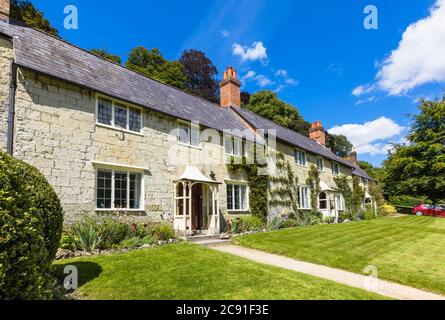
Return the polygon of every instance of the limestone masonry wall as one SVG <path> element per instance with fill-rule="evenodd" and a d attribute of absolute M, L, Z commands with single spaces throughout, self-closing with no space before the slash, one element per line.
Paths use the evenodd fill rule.
<path fill-rule="evenodd" d="M 7 125 L 8 111 L 9 89 L 10 67 L 10 60 L 13 58 L 12 41 L 0 37 L 0 150 L 6 151 L 7 145 Z"/>

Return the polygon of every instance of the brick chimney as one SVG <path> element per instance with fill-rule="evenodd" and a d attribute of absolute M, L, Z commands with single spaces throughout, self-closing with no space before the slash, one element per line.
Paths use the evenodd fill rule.
<path fill-rule="evenodd" d="M 357 153 L 354 147 L 353 147 L 351 151 L 347 157 L 346 159 L 351 162 L 355 164 L 358 164 L 358 160 Z"/>
<path fill-rule="evenodd" d="M 4 21 L 8 21 L 9 20 L 10 12 L 10 0 L 0 0 L 0 20 Z"/>
<path fill-rule="evenodd" d="M 220 84 L 220 91 L 221 89 L 220 96 L 221 101 L 220 103 L 222 107 L 228 108 L 229 106 L 240 107 L 241 105 L 241 96 L 240 92 L 241 82 L 237 78 L 237 74 L 236 70 L 229 66 L 225 72 L 224 70 L 224 77 Z"/>
<path fill-rule="evenodd" d="M 311 126 L 311 128 L 309 134 L 310 139 L 314 140 L 319 143 L 323 145 L 327 144 L 326 143 L 326 135 L 323 127 L 321 121 L 315 121 Z"/>

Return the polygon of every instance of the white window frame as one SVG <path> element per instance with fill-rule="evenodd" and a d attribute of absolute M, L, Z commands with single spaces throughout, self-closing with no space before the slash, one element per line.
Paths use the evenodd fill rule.
<path fill-rule="evenodd" d="M 246 155 L 245 146 L 245 144 L 242 138 L 236 137 L 235 137 L 231 135 L 224 134 L 224 152 L 226 156 L 236 157 L 239 158 L 243 157 L 243 154 Z M 228 151 L 226 147 L 227 147 L 226 141 L 230 139 L 230 150 Z M 238 145 L 238 153 L 235 153 L 235 145 Z"/>
<path fill-rule="evenodd" d="M 299 209 L 306 210 L 310 210 L 311 208 L 311 202 L 310 189 L 308 186 L 302 185 L 304 186 L 299 186 L 298 193 L 299 191 Z M 302 204 L 303 204 L 302 198 L 303 200 L 303 189 L 306 189 L 307 191 L 307 197 L 306 201 L 307 205 L 305 208 Z"/>
<path fill-rule="evenodd" d="M 138 170 L 132 169 L 125 167 L 119 167 L 111 165 L 102 165 L 100 166 L 96 166 L 95 171 L 95 211 L 102 212 L 116 211 L 135 212 L 140 212 L 145 211 L 145 185 L 145 181 L 144 170 Z M 97 208 L 98 184 L 98 177 L 99 171 L 106 171 L 111 172 L 111 208 Z M 115 172 L 127 173 L 127 208 L 115 208 Z M 130 174 L 140 174 L 140 190 L 139 209 L 130 209 Z"/>
<path fill-rule="evenodd" d="M 95 125 L 98 126 L 121 131 L 128 133 L 139 135 L 143 136 L 143 118 L 144 114 L 142 108 L 126 102 L 113 98 L 104 95 L 96 94 L 95 119 Z M 112 105 L 112 110 L 111 125 L 105 124 L 99 122 L 98 112 L 99 108 L 99 99 L 103 99 L 111 101 Z M 135 109 L 140 111 L 140 131 L 134 131 L 129 129 L 130 125 L 130 109 Z M 118 107 L 126 109 L 126 129 L 119 126 L 115 125 L 115 107 Z"/>
<path fill-rule="evenodd" d="M 202 149 L 201 132 L 200 126 L 195 123 L 194 123 L 180 119 L 177 119 L 177 131 L 176 138 L 179 145 L 186 146 L 191 148 Z M 187 143 L 180 141 L 179 136 L 180 138 L 180 132 L 183 128 L 181 126 L 185 127 L 185 125 L 188 129 L 188 141 Z M 200 144 L 196 145 L 192 144 L 192 132 L 196 133 L 196 129 L 198 133 L 199 143 Z"/>
<path fill-rule="evenodd" d="M 344 207 L 343 197 L 342 194 L 335 194 L 334 198 L 335 200 L 335 207 L 337 211 L 343 211 L 345 210 Z"/>
<path fill-rule="evenodd" d="M 324 160 L 323 158 L 319 156 L 319 158 L 318 156 L 316 160 L 317 162 L 317 167 L 319 171 L 324 172 L 325 170 L 325 165 Z M 321 161 L 321 169 L 320 169 L 318 161 Z"/>
<path fill-rule="evenodd" d="M 307 153 L 304 151 L 299 149 L 295 149 L 294 155 L 295 159 L 295 163 L 298 165 L 303 167 L 307 167 L 308 162 Z M 305 155 L 304 156 L 304 163 L 300 163 L 300 159 L 299 154 Z"/>
<path fill-rule="evenodd" d="M 249 196 L 250 192 L 250 188 L 248 182 L 244 181 L 228 180 L 225 181 L 227 190 L 229 185 L 235 186 L 236 185 L 241 187 L 245 187 L 246 189 L 245 196 L 246 194 L 246 208 L 244 209 L 232 209 L 227 205 L 229 205 L 227 197 L 227 191 L 226 194 L 226 198 L 227 208 L 228 212 L 246 212 L 250 210 L 250 201 L 249 203 L 250 198 Z M 232 205 L 236 204 L 235 203 L 234 198 L 235 200 L 235 190 L 233 187 L 232 191 Z M 242 192 L 240 192 L 240 196 L 239 201 L 240 205 L 242 204 L 242 200 L 241 196 Z"/>
<path fill-rule="evenodd" d="M 340 165 L 336 162 L 332 162 L 331 167 L 332 173 L 335 177 L 336 176 L 340 175 Z M 335 165 L 337 168 L 337 173 L 334 169 Z"/>
<path fill-rule="evenodd" d="M 361 180 L 362 180 L 362 184 L 366 187 L 368 186 L 368 179 L 362 177 Z"/>
<path fill-rule="evenodd" d="M 328 210 L 329 206 L 329 197 L 327 192 L 325 191 L 321 191 L 318 196 L 318 209 L 320 210 L 324 210 L 324 211 Z M 321 201 L 325 201 L 326 203 L 326 208 L 322 209 L 320 205 Z M 324 193 L 326 197 L 325 199 L 321 199 L 320 196 L 323 192 Z"/>

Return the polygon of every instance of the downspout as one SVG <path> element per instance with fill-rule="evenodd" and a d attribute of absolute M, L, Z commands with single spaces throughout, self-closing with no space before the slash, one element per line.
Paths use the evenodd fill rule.
<path fill-rule="evenodd" d="M 15 110 L 15 96 L 17 84 L 17 67 L 13 59 L 11 59 L 10 64 L 10 85 L 9 100 L 8 117 L 7 124 L 8 122 L 7 141 L 7 153 L 13 156 L 14 136 L 14 132 Z"/>

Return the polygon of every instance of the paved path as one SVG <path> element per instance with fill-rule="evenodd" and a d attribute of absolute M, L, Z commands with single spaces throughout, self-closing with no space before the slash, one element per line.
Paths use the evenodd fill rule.
<path fill-rule="evenodd" d="M 353 287 L 359 288 L 385 296 L 397 299 L 406 300 L 445 300 L 445 297 L 435 294 L 410 287 L 346 271 L 316 264 L 296 260 L 291 258 L 233 245 L 222 245 L 213 247 L 212 249 L 228 253 L 248 259 L 257 262 L 274 266 L 307 274 L 321 278 L 330 280 Z"/>

